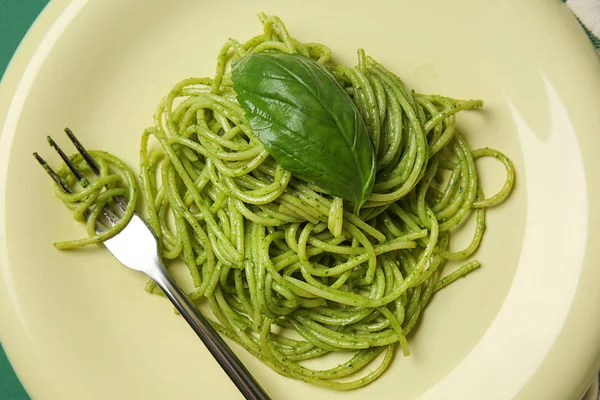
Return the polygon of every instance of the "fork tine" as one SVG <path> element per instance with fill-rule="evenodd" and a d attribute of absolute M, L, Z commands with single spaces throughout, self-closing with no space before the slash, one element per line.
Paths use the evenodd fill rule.
<path fill-rule="evenodd" d="M 59 155 L 66 164 L 73 174 L 79 181 L 82 187 L 85 187 L 89 186 L 89 181 L 83 175 L 70 159 L 54 141 L 49 135 L 47 137 L 48 142 L 52 148 L 56 150 Z"/>
<path fill-rule="evenodd" d="M 82 157 L 86 162 L 92 171 L 98 176 L 100 176 L 100 169 L 97 163 L 74 134 L 70 128 L 66 127 L 65 131 L 67 135 Z M 122 212 L 125 212 L 127 207 L 127 200 L 122 196 L 115 196 L 113 199 L 114 201 Z M 114 224 L 119 219 L 112 211 L 110 216 L 105 214 L 105 215 L 110 222 Z"/>
<path fill-rule="evenodd" d="M 121 211 L 121 212 L 125 213 L 127 208 L 127 199 L 122 196 L 115 196 L 113 199 Z"/>
<path fill-rule="evenodd" d="M 100 176 L 100 169 L 98 165 L 93 158 L 73 133 L 67 126 L 65 129 L 67 135 L 82 157 L 86 162 L 92 171 L 98 176 Z M 114 200 L 117 205 L 122 212 L 126 212 L 127 203 L 126 199 L 121 196 L 115 196 Z M 107 218 L 108 220 L 114 223 L 108 215 Z M 113 213 L 112 216 L 116 216 Z"/>
<path fill-rule="evenodd" d="M 100 170 L 98 166 L 91 156 L 84 147 L 81 143 L 75 136 L 71 130 L 67 127 L 65 131 L 71 141 L 86 162 L 94 173 L 98 176 L 100 175 Z"/>
<path fill-rule="evenodd" d="M 55 183 L 59 185 L 64 192 L 68 193 L 72 193 L 71 189 L 68 186 L 64 181 L 47 163 L 36 151 L 32 154 L 48 174 L 55 182 Z"/>
<path fill-rule="evenodd" d="M 47 163 L 36 151 L 33 155 L 39 163 L 53 180 L 57 184 L 59 185 L 64 192 L 72 194 L 73 192 L 66 183 Z M 113 225 L 120 220 L 118 216 L 112 212 L 109 208 L 105 206 L 103 211 L 105 216 L 110 224 Z M 63 157 L 64 153 L 52 140 L 49 136 L 48 138 L 51 146 L 57 150 L 67 165 L 72 164 L 70 159 Z M 100 233 L 107 230 L 107 226 L 97 219 L 95 232 Z M 81 172 L 73 166 L 72 172 L 77 176 Z M 90 210 L 86 209 L 83 215 L 87 218 L 90 214 Z"/>
<path fill-rule="evenodd" d="M 104 215 L 110 224 L 113 225 L 117 223 L 121 218 L 114 213 L 109 207 L 105 206 L 103 212 L 104 210 Z"/>

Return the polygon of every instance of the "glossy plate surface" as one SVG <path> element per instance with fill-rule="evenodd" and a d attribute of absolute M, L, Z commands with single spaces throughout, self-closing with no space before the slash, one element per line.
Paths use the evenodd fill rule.
<path fill-rule="evenodd" d="M 368 1 L 357 0 L 284 2 L 275 0 L 216 2 L 189 0 L 170 2 L 158 0 L 60 0 L 52 2 L 34 25 L 16 55 L 2 83 L 0 101 L 0 337 L 15 368 L 32 398 L 60 399 L 142 398 L 146 399 L 241 398 L 189 328 L 165 300 L 143 292 L 144 276 L 121 267 L 102 247 L 62 253 L 51 247 L 55 240 L 82 236 L 84 230 L 52 195 L 50 182 L 30 155 L 35 150 L 50 154 L 44 139 L 48 133 L 58 137 L 65 126 L 71 127 L 88 147 L 108 150 L 136 167 L 141 131 L 151 124 L 155 106 L 175 82 L 190 76 L 212 76 L 219 47 L 229 37 L 245 40 L 261 31 L 256 14 L 261 11 L 280 16 L 297 39 L 329 44 L 339 62 L 354 64 L 356 48 L 362 47 L 418 91 L 486 100 L 484 111 L 460 113 L 458 125 L 472 147 L 495 146 L 513 159 L 517 173 L 517 186 L 510 201 L 488 212 L 488 229 L 478 256 L 484 267 L 435 296 L 411 342 L 412 357 L 397 356 L 392 368 L 377 382 L 356 392 L 338 393 L 282 378 L 234 345 L 236 351 L 274 399 L 311 399 L 408 398 L 439 399 L 576 398 L 583 393 L 600 360 L 600 229 L 600 159 L 596 158 L 600 143 L 600 59 L 562 2 L 541 0 Z M 498 164 L 478 163 L 487 194 L 499 188 L 504 171 Z"/>

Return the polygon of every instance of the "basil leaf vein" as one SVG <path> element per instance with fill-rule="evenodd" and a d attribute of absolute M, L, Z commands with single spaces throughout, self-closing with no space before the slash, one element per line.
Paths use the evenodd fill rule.
<path fill-rule="evenodd" d="M 375 155 L 363 117 L 350 97 L 336 80 L 332 73 L 314 60 L 299 54 L 289 54 L 276 52 L 252 53 L 236 61 L 232 67 L 233 86 L 240 104 L 254 132 L 279 164 L 304 179 L 317 185 L 330 194 L 351 201 L 357 211 L 367 199 L 373 186 L 375 171 Z"/>

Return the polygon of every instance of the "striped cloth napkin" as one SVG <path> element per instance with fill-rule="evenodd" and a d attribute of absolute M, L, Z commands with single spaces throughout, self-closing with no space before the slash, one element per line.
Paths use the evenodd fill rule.
<path fill-rule="evenodd" d="M 600 0 L 562 0 L 568 6 L 578 19 L 582 27 L 585 31 L 596 49 L 600 52 Z M 598 377 L 593 380 L 588 391 L 581 400 L 598 400 L 600 397 L 600 372 Z"/>
<path fill-rule="evenodd" d="M 600 51 L 600 1 L 596 0 L 563 0 L 576 16 L 592 42 L 596 49 Z"/>

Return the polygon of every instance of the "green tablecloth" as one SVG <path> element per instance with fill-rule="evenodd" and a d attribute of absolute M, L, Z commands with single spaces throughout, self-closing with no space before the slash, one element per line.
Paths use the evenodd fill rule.
<path fill-rule="evenodd" d="M 49 0 L 0 0 L 0 76 L 2 76 L 14 52 L 30 26 Z M 8 361 L 4 352 L 0 345 L 0 398 L 6 400 L 21 400 L 29 398 L 12 369 Z"/>

